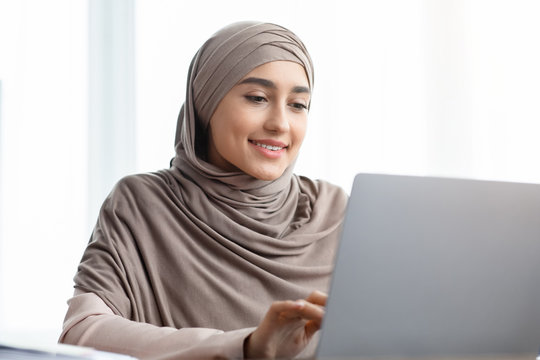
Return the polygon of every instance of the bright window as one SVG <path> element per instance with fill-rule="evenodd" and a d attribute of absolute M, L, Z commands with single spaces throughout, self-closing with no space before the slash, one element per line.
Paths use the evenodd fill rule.
<path fill-rule="evenodd" d="M 76 267 L 88 238 L 86 213 L 87 199 L 87 1 L 61 0 L 47 1 L 27 0 L 23 1 L 0 1 L 0 137 L 0 339 L 21 335 L 54 341 L 58 335 L 67 306 L 65 301 L 72 292 L 72 280 Z"/>

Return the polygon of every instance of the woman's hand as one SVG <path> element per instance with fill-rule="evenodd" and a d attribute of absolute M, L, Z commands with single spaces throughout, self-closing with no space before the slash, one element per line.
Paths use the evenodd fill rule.
<path fill-rule="evenodd" d="M 244 344 L 244 352 L 245 358 L 291 358 L 297 355 L 305 348 L 321 325 L 324 314 L 324 307 L 326 303 L 327 295 L 319 291 L 315 291 L 308 296 L 305 300 L 289 301 L 278 301 L 273 303 L 270 307 L 261 323 L 257 328 L 246 340 Z"/>

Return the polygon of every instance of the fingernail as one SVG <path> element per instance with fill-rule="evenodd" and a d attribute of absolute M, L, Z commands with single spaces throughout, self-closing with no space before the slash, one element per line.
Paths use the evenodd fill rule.
<path fill-rule="evenodd" d="M 306 305 L 306 302 L 303 300 L 297 300 L 296 303 L 297 307 L 302 308 Z"/>

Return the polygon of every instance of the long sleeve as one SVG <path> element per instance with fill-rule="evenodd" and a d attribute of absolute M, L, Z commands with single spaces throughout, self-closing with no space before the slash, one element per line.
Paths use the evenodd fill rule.
<path fill-rule="evenodd" d="M 100 350 L 126 354 L 142 359 L 158 359 L 162 360 L 188 358 L 210 359 L 221 358 L 243 358 L 243 344 L 245 339 L 255 328 L 247 328 L 225 332 L 217 329 L 199 328 L 191 328 L 177 329 L 169 327 L 158 327 L 150 324 L 135 322 L 114 314 L 112 310 L 97 295 L 76 290 L 74 295 L 68 302 L 69 307 L 64 322 L 59 342 L 76 345 L 92 347 Z"/>

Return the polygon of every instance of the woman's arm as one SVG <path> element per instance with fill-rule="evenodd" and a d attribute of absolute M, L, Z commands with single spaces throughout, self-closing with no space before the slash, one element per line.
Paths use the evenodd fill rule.
<path fill-rule="evenodd" d="M 59 342 L 90 347 L 105 351 L 127 354 L 142 359 L 159 359 L 163 360 L 187 358 L 194 359 L 231 358 L 229 359 L 294 357 L 304 350 L 320 327 L 324 313 L 326 294 L 314 292 L 306 300 L 290 301 L 278 301 L 272 304 L 258 328 L 247 328 L 225 332 L 220 330 L 204 328 L 191 328 L 177 329 L 169 327 L 158 327 L 150 324 L 135 322 L 114 314 L 112 310 L 95 293 L 85 293 L 76 289 L 74 296 L 68 301 L 69 307 L 64 323 Z"/>
<path fill-rule="evenodd" d="M 92 347 L 100 350 L 127 354 L 142 359 L 218 358 L 243 358 L 243 344 L 247 336 L 253 332 L 255 328 L 248 328 L 232 331 L 224 332 L 220 330 L 203 328 L 194 328 L 176 329 L 168 327 L 158 327 L 150 324 L 135 322 L 114 314 L 112 310 L 94 293 L 85 293 L 76 289 L 74 296 L 68 301 L 69 307 L 64 323 L 59 342 L 76 345 Z"/>

